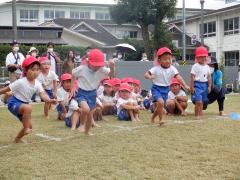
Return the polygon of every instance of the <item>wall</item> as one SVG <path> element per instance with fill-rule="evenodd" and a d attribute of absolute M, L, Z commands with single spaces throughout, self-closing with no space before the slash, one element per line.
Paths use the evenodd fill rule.
<path fill-rule="evenodd" d="M 120 78 L 126 77 L 130 77 L 128 76 L 141 80 L 142 84 L 142 89 L 149 90 L 151 87 L 151 81 L 145 79 L 144 76 L 145 72 L 147 72 L 152 66 L 153 68 L 153 62 L 146 62 L 135 61 L 131 62 L 117 62 L 116 65 L 116 76 Z M 238 67 L 232 66 L 227 66 L 229 67 L 225 67 L 225 71 L 226 83 L 233 83 L 236 88 L 236 85 L 238 77 Z M 190 80 L 190 77 L 191 65 L 187 65 L 183 66 L 178 66 L 176 67 L 179 71 L 181 75 L 187 84 L 189 84 Z"/>

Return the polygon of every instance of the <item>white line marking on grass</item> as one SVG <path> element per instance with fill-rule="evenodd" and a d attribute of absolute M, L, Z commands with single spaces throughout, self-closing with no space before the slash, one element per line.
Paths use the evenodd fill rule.
<path fill-rule="evenodd" d="M 38 133 L 34 135 L 37 135 L 35 136 L 41 137 L 47 139 L 51 141 L 55 141 L 59 142 L 63 139 L 57 137 L 49 136 L 45 134 L 39 133 Z"/>

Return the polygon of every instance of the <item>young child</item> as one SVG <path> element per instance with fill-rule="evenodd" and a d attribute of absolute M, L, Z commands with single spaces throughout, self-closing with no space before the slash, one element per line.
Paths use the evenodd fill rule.
<path fill-rule="evenodd" d="M 143 108 L 143 100 L 144 100 L 141 94 L 141 84 L 140 80 L 136 79 L 133 79 L 133 92 L 132 94 L 133 96 L 136 100 L 139 105 Z"/>
<path fill-rule="evenodd" d="M 71 83 L 72 75 L 67 73 L 66 73 L 61 76 L 61 85 L 59 89 L 58 87 L 57 94 L 57 99 L 59 103 L 57 106 L 58 118 L 58 120 L 65 120 L 66 116 L 66 115 L 68 111 L 69 102 L 70 98 L 69 99 L 71 88 Z"/>
<path fill-rule="evenodd" d="M 155 109 L 151 118 L 151 122 L 154 123 L 154 119 L 159 115 L 160 125 L 164 124 L 163 123 L 163 115 L 165 111 L 164 107 L 167 99 L 167 97 L 169 90 L 169 86 L 172 78 L 174 78 L 178 79 L 180 83 L 184 88 L 189 89 L 189 88 L 185 83 L 181 76 L 179 74 L 178 70 L 173 66 L 171 64 L 172 53 L 171 50 L 166 47 L 165 47 L 158 49 L 157 54 L 158 59 L 157 62 L 158 64 L 145 73 L 145 78 L 153 81 L 153 84 L 151 90 L 153 101 L 155 104 Z"/>
<path fill-rule="evenodd" d="M 187 115 L 185 111 L 185 110 L 187 107 L 187 103 L 188 97 L 187 97 L 185 92 L 181 89 L 181 86 L 179 82 L 176 78 L 173 78 L 170 85 L 170 90 L 168 94 L 168 98 L 166 102 L 166 106 L 169 114 L 182 114 L 180 115 L 185 116 Z"/>
<path fill-rule="evenodd" d="M 113 90 L 115 94 L 118 92 L 121 84 L 121 80 L 118 78 L 113 78 L 112 80 Z"/>
<path fill-rule="evenodd" d="M 56 99 L 49 99 L 49 98 L 45 92 L 40 82 L 36 80 L 40 72 L 40 63 L 34 57 L 30 56 L 24 60 L 22 65 L 24 74 L 23 73 L 24 77 L 18 80 L 11 84 L 7 87 L 0 89 L 0 94 L 6 93 L 7 92 L 12 91 L 13 96 L 11 96 L 8 100 L 8 108 L 10 112 L 18 118 L 21 122 L 23 126 L 24 127 L 20 130 L 15 139 L 14 142 L 18 143 L 19 142 L 23 142 L 22 140 L 23 136 L 27 135 L 27 134 L 31 133 L 32 129 L 32 123 L 31 116 L 32 108 L 30 104 L 29 104 L 34 93 L 38 93 L 43 100 L 48 103 L 56 103 Z"/>
<path fill-rule="evenodd" d="M 72 129 L 70 130 L 75 130 L 75 129 L 80 127 L 80 121 L 81 109 L 78 105 L 77 101 L 73 98 L 69 100 L 71 101 L 70 102 L 68 107 L 68 111 L 65 118 L 65 123 L 66 127 L 68 127 Z M 81 126 L 84 126 L 84 124 L 81 124 Z"/>
<path fill-rule="evenodd" d="M 191 77 L 190 84 L 192 96 L 192 101 L 195 105 L 195 116 L 198 120 L 199 119 L 202 117 L 203 103 L 207 103 L 208 101 L 208 93 L 212 92 L 211 91 L 211 75 L 209 67 L 207 64 L 208 51 L 207 50 L 205 47 L 199 47 L 196 49 L 195 56 L 197 63 L 194 64 L 191 71 Z"/>
<path fill-rule="evenodd" d="M 42 85 L 48 95 L 50 99 L 57 99 L 57 78 L 58 78 L 54 71 L 51 71 L 50 68 L 50 60 L 46 57 L 41 57 L 40 56 L 39 61 L 41 63 L 40 70 L 41 68 L 41 72 L 39 75 L 37 79 Z M 51 104 L 47 102 L 45 102 L 44 109 L 44 115 L 48 120 L 49 118 L 49 110 L 51 106 Z"/>
<path fill-rule="evenodd" d="M 113 85 L 111 80 L 106 80 L 108 81 L 105 81 L 103 85 L 104 85 L 104 90 L 102 94 L 98 97 L 102 104 L 102 115 L 112 115 L 116 114 L 116 109 L 114 96 Z"/>
<path fill-rule="evenodd" d="M 93 113 L 96 106 L 96 99 L 97 93 L 96 91 L 99 85 L 100 81 L 110 73 L 110 68 L 104 67 L 104 55 L 101 51 L 97 49 L 94 49 L 89 52 L 88 59 L 88 64 L 86 65 L 81 65 L 73 70 L 72 86 L 71 97 L 75 92 L 74 93 L 73 83 L 76 78 L 78 81 L 78 89 L 75 97 L 78 103 L 82 110 L 81 119 L 85 125 L 83 130 L 80 125 L 80 131 L 84 131 L 86 135 L 90 135 L 89 130 L 92 125 Z M 112 61 L 108 62 L 112 64 Z"/>
<path fill-rule="evenodd" d="M 131 97 L 132 88 L 126 83 L 122 83 L 120 86 L 119 93 L 119 98 L 117 101 L 117 105 L 116 103 L 117 109 L 117 115 L 119 120 L 124 121 L 130 120 L 133 121 L 140 121 L 139 116 L 139 114 L 140 106 L 135 103 L 134 101 Z"/>

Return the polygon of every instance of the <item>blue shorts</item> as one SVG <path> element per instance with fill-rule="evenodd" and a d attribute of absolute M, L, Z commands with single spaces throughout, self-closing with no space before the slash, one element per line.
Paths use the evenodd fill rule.
<path fill-rule="evenodd" d="M 88 91 L 83 90 L 79 88 L 75 98 L 76 98 L 76 99 L 78 103 L 79 104 L 81 104 L 79 103 L 83 101 L 87 102 L 88 105 L 91 110 L 95 108 L 96 106 L 96 97 L 97 95 L 96 90 Z"/>
<path fill-rule="evenodd" d="M 23 115 L 19 113 L 19 110 L 22 104 L 29 104 L 18 99 L 14 96 L 11 96 L 8 100 L 8 110 L 22 122 Z"/>
<path fill-rule="evenodd" d="M 120 110 L 120 111 L 117 116 L 118 116 L 118 120 L 123 121 L 131 121 L 131 119 L 130 115 L 126 109 L 124 109 Z"/>
<path fill-rule="evenodd" d="M 117 108 L 115 104 L 113 107 L 112 105 L 112 111 L 111 109 L 110 115 L 116 115 L 117 113 Z"/>
<path fill-rule="evenodd" d="M 198 101 L 206 103 L 207 101 L 208 103 L 208 82 L 201 82 L 195 81 L 194 84 L 195 91 L 193 95 L 192 96 L 192 102 L 194 103 Z"/>
<path fill-rule="evenodd" d="M 72 117 L 67 117 L 65 120 L 65 125 L 70 128 L 72 127 L 71 118 Z M 76 125 L 77 129 L 80 125 L 80 122 L 79 119 Z"/>
<path fill-rule="evenodd" d="M 53 100 L 53 90 L 46 90 L 45 88 L 45 91 L 51 100 L 52 98 Z"/>
<path fill-rule="evenodd" d="M 58 114 L 63 113 L 62 106 L 59 104 L 58 103 L 56 110 L 57 108 L 57 112 L 60 113 Z M 68 106 L 65 106 L 65 107 L 68 112 Z"/>
<path fill-rule="evenodd" d="M 152 96 L 153 98 L 153 102 L 155 102 L 160 98 L 162 98 L 164 102 L 165 103 L 167 99 L 169 90 L 170 90 L 169 86 L 158 86 L 154 84 L 153 85 L 151 89 Z"/>
<path fill-rule="evenodd" d="M 145 109 L 149 109 L 151 104 L 150 100 L 148 99 L 144 99 L 143 104 L 145 108 Z"/>

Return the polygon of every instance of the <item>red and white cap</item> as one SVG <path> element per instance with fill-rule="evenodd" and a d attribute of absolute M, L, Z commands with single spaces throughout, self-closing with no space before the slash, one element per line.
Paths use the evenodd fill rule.
<path fill-rule="evenodd" d="M 129 92 L 132 92 L 132 89 L 130 85 L 126 83 L 122 83 L 120 86 L 119 91 L 125 90 Z"/>
<path fill-rule="evenodd" d="M 122 79 L 121 82 L 122 83 L 133 83 L 133 78 L 129 77 L 126 77 Z"/>
<path fill-rule="evenodd" d="M 171 54 L 172 56 L 172 52 L 169 48 L 165 47 L 161 47 L 163 48 L 159 48 L 157 52 L 157 56 L 160 56 L 166 53 Z"/>
<path fill-rule="evenodd" d="M 137 86 L 141 86 L 141 81 L 137 79 L 133 79 L 133 84 L 136 84 Z"/>
<path fill-rule="evenodd" d="M 88 60 L 89 64 L 93 66 L 100 67 L 104 66 L 104 56 L 103 52 L 102 52 L 98 49 L 94 49 L 90 51 L 88 56 Z"/>
<path fill-rule="evenodd" d="M 70 80 L 72 79 L 72 75 L 68 73 L 65 73 L 61 75 L 61 81 Z"/>
<path fill-rule="evenodd" d="M 121 80 L 118 78 L 113 78 L 112 80 L 112 84 L 113 86 L 117 85 L 121 85 Z"/>
<path fill-rule="evenodd" d="M 172 84 L 176 84 L 180 85 L 180 81 L 179 83 L 178 79 L 174 78 L 171 80 L 170 86 L 174 85 Z"/>
<path fill-rule="evenodd" d="M 107 85 L 112 87 L 113 85 L 113 84 L 112 80 L 108 79 L 109 80 L 105 80 L 103 84 L 104 86 Z"/>
<path fill-rule="evenodd" d="M 208 57 L 208 52 L 206 48 L 202 46 L 201 46 L 197 48 L 196 47 L 195 56 L 196 57 L 204 57 L 202 56 Z"/>
<path fill-rule="evenodd" d="M 50 63 L 50 60 L 45 56 L 41 56 L 43 57 L 39 57 L 39 59 L 38 59 L 40 63 L 45 63 L 43 62 L 49 61 Z"/>
<path fill-rule="evenodd" d="M 32 56 L 27 57 L 24 61 L 23 60 L 22 67 L 25 68 L 33 63 L 38 63 L 40 65 L 39 61 L 34 57 Z"/>

